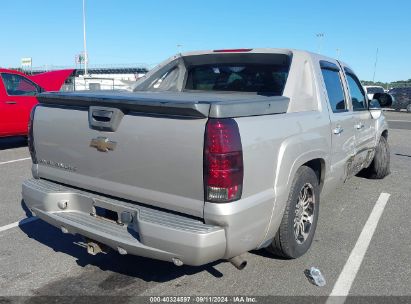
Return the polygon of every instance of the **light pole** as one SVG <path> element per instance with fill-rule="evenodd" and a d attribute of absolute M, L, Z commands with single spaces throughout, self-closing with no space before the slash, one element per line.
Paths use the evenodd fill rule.
<path fill-rule="evenodd" d="M 377 47 L 376 52 L 376 54 L 374 68 L 373 78 L 373 82 L 375 81 L 375 77 L 377 64 L 378 58 L 378 53 L 379 49 Z"/>
<path fill-rule="evenodd" d="M 85 4 L 85 0 L 83 0 L 83 33 L 84 51 L 84 76 L 86 76 L 88 72 L 87 69 L 88 61 L 88 57 L 86 39 L 86 19 Z"/>
<path fill-rule="evenodd" d="M 338 61 L 340 58 L 340 50 L 338 47 L 336 50 L 337 58 Z"/>
<path fill-rule="evenodd" d="M 324 37 L 324 33 L 317 33 L 316 36 L 318 39 L 318 53 L 320 53 L 322 48 L 322 42 Z"/>

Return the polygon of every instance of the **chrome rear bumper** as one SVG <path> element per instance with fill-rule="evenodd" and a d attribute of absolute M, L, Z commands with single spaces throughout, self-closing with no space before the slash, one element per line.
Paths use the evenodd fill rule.
<path fill-rule="evenodd" d="M 188 265 L 202 265 L 224 257 L 226 249 L 226 240 L 224 228 L 205 224 L 200 220 L 161 210 L 151 208 L 96 194 L 86 191 L 62 185 L 42 179 L 29 179 L 24 182 L 22 189 L 24 201 L 33 213 L 43 220 L 65 232 L 82 235 L 90 239 L 106 245 L 123 254 L 132 254 L 171 262 L 177 259 Z M 117 214 L 120 220 L 123 212 L 130 214 L 132 219 L 130 223 L 115 222 L 101 217 L 96 216 L 96 207 L 112 211 Z"/>

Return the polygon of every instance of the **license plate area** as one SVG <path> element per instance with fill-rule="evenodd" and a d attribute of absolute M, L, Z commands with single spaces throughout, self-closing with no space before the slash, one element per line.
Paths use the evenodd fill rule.
<path fill-rule="evenodd" d="M 119 220 L 118 213 L 114 211 L 98 206 L 94 206 L 94 209 L 92 215 L 98 218 L 109 221 L 115 223 L 119 223 Z"/>

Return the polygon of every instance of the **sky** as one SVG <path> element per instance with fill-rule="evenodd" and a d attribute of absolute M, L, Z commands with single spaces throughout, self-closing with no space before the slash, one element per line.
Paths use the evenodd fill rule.
<path fill-rule="evenodd" d="M 405 0 L 377 1 L 363 0 L 295 0 L 291 1 L 261 0 L 175 0 L 171 1 L 127 0 L 86 0 L 87 47 L 90 64 L 103 64 L 118 65 L 143 63 L 151 67 L 176 53 L 183 51 L 232 48 L 270 47 L 304 49 L 343 60 L 351 66 L 362 80 L 372 80 L 378 47 L 378 58 L 375 76 L 376 81 L 386 81 L 406 80 L 411 78 L 411 1 Z M 75 66 L 75 55 L 83 51 L 82 0 L 1 0 L 0 17 L 2 25 L 0 29 L 0 67 L 19 67 L 21 58 L 33 57 L 33 66 Z M 317 33 L 324 33 L 324 38 L 318 38 Z"/>

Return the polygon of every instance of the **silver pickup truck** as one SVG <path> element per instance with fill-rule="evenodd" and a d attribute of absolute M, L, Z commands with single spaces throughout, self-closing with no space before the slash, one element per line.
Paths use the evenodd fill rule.
<path fill-rule="evenodd" d="M 275 254 L 287 258 L 297 258 L 308 250 L 312 242 L 318 219 L 320 202 L 333 204 L 325 199 L 327 194 L 349 178 L 359 173 L 370 178 L 384 178 L 389 172 L 388 128 L 377 99 L 369 101 L 358 79 L 351 68 L 342 62 L 310 52 L 287 49 L 238 49 L 186 53 L 176 55 L 155 68 L 136 84 L 133 92 L 56 92 L 40 94 L 40 104 L 33 110 L 29 131 L 29 149 L 31 153 L 33 178 L 24 182 L 22 191 L 25 203 L 35 215 L 66 233 L 84 235 L 89 253 L 94 254 L 111 248 L 122 254 L 137 255 L 172 262 L 177 265 L 200 265 L 221 259 L 229 260 L 241 270 L 247 263 L 240 255 L 250 250 L 266 248 Z"/>

